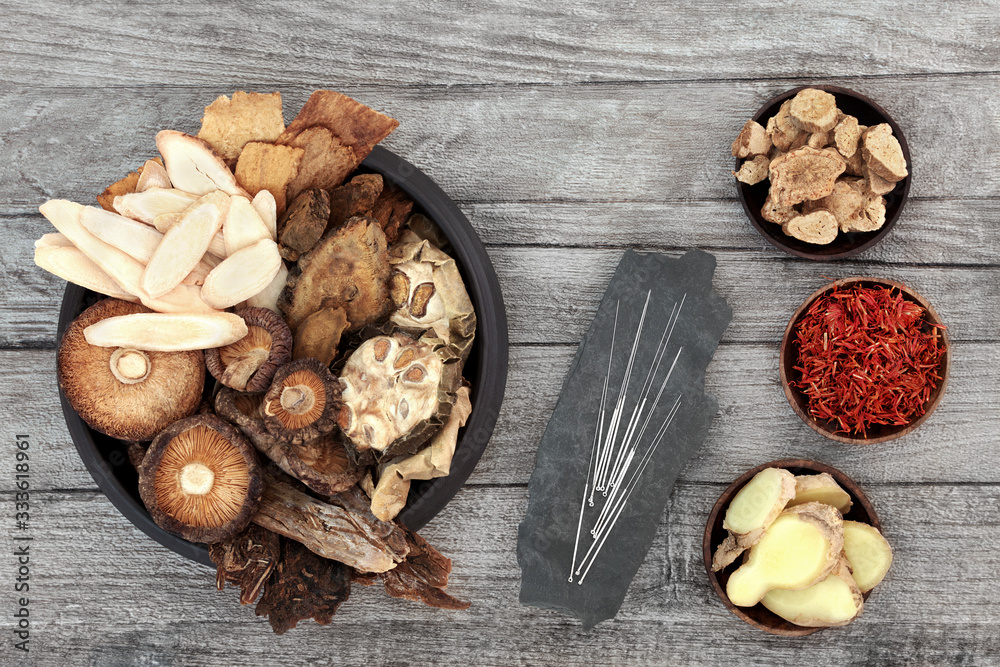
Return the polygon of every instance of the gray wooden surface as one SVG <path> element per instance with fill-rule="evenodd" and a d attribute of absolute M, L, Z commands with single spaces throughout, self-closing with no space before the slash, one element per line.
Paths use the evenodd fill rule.
<path fill-rule="evenodd" d="M 27 656 L 12 649 L 14 557 L 0 557 L 0 664 L 74 665 L 443 664 L 691 664 L 1000 665 L 1000 612 L 995 595 L 1000 556 L 994 537 L 1000 505 L 997 421 L 1000 410 L 1000 100 L 1000 6 L 995 2 L 758 3 L 738 11 L 725 2 L 518 2 L 391 0 L 381 3 L 3 2 L 0 7 L 0 223 L 3 227 L 0 329 L 0 496 L 4 554 L 12 551 L 14 435 L 30 435 L 32 484 L 31 639 Z M 32 265 L 32 240 L 48 230 L 36 207 L 50 196 L 85 201 L 152 154 L 158 129 L 197 130 L 202 106 L 232 90 L 282 91 L 288 119 L 315 87 L 341 90 L 401 120 L 386 145 L 426 171 L 460 204 L 489 248 L 507 300 L 512 345 L 507 397 L 493 441 L 466 487 L 423 534 L 454 560 L 452 591 L 474 604 L 468 612 L 442 612 L 359 588 L 327 628 L 308 622 L 282 637 L 213 585 L 213 573 L 158 546 L 121 517 L 95 486 L 68 437 L 55 392 L 53 335 L 63 284 Z M 736 313 L 707 377 L 721 408 L 704 448 L 681 475 L 657 538 L 617 618 L 584 634 L 574 620 L 519 605 L 515 542 L 537 444 L 575 349 L 624 247 L 678 253 L 696 246 L 719 259 L 716 285 Z M 729 480 L 758 463 L 791 455 L 817 459 L 843 469 L 867 489 L 897 554 L 893 568 L 856 623 L 799 640 L 767 636 L 741 623 L 721 606 L 707 584 L 699 552 L 708 509 Z M 910 201 L 896 229 L 882 244 L 854 261 L 823 265 L 796 260 L 771 248 L 752 230 L 734 197 L 728 145 L 746 117 L 774 93 L 809 82 L 835 83 L 865 93 L 889 110 L 907 134 L 915 165 Z M 944 403 L 923 428 L 901 440 L 865 449 L 826 442 L 796 419 L 777 385 L 777 347 L 788 315 L 823 280 L 859 274 L 899 278 L 929 297 L 949 325 L 955 350 L 952 377 Z"/>

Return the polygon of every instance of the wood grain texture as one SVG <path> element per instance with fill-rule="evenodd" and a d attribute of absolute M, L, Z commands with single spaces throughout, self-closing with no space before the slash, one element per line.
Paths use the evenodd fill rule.
<path fill-rule="evenodd" d="M 994 92 L 1000 82 L 1000 5 L 994 0 L 839 3 L 759 3 L 740 12 L 723 2 L 449 2 L 317 3 L 63 2 L 15 0 L 0 11 L 0 195 L 0 400 L 6 407 L 0 441 L 27 432 L 32 441 L 32 653 L 25 657 L 0 643 L 0 664 L 59 665 L 458 664 L 800 665 L 805 650 L 817 665 L 1000 665 L 1000 616 L 994 594 L 1000 556 L 989 538 L 1000 507 L 1000 469 L 995 460 L 1000 392 L 1000 103 Z M 159 546 L 130 525 L 96 488 L 69 438 L 56 394 L 54 334 L 64 284 L 31 264 L 33 239 L 50 230 L 36 209 L 48 197 L 84 202 L 154 154 L 153 135 L 162 128 L 197 131 L 203 106 L 234 90 L 281 91 L 289 121 L 314 88 L 338 89 L 402 121 L 384 144 L 432 176 L 459 203 L 486 244 L 503 285 L 513 342 L 506 400 L 492 441 L 469 483 L 422 533 L 454 561 L 451 592 L 474 603 L 469 612 L 441 612 L 358 587 L 329 628 L 308 623 L 280 638 L 236 601 L 235 591 L 215 592 L 211 572 Z M 695 247 L 712 251 L 719 260 L 715 285 L 734 308 L 734 318 L 705 379 L 721 408 L 703 448 L 685 467 L 654 543 L 617 618 L 585 634 L 571 618 L 519 605 L 515 544 L 536 448 L 579 342 L 624 248 L 677 253 Z M 701 562 L 700 541 L 708 511 L 727 482 L 763 461 L 793 456 L 815 459 L 839 468 L 861 483 L 878 511 L 897 559 L 857 623 L 800 640 L 764 636 L 730 615 L 712 593 Z M 913 156 L 913 188 L 901 221 L 884 242 L 855 261 L 821 265 L 796 260 L 772 248 L 752 229 L 735 199 L 728 146 L 743 123 L 767 98 L 812 81 L 854 88 L 887 109 L 905 131 Z M 949 326 L 955 357 L 945 401 L 924 426 L 899 441 L 853 448 L 824 440 L 795 418 L 777 383 L 778 344 L 787 319 L 804 298 L 828 279 L 864 274 L 902 280 L 929 299 Z M 0 474 L 0 504 L 13 502 L 12 476 Z"/>
<path fill-rule="evenodd" d="M 721 0 L 699 3 L 639 1 L 621 5 L 591 0 L 539 4 L 520 0 L 511 3 L 390 0 L 376 4 L 279 2 L 190 4 L 182 7 L 161 0 L 126 6 L 106 0 L 95 3 L 39 5 L 22 1 L 6 3 L 4 27 L 0 30 L 15 82 L 32 84 L 39 79 L 65 86 L 108 86 L 125 82 L 152 85 L 214 84 L 225 76 L 238 86 L 323 83 L 338 88 L 361 83 L 428 85 L 543 82 L 549 83 L 765 77 L 890 75 L 994 70 L 1000 53 L 995 37 L 995 2 L 964 0 L 942 6 L 925 0 L 908 3 L 878 0 L 859 5 L 765 2 L 741 12 Z"/>

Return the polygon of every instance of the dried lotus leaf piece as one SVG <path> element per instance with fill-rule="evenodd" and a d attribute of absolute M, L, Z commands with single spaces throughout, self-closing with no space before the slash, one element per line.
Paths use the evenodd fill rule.
<path fill-rule="evenodd" d="M 379 174 L 361 174 L 354 177 L 347 183 L 330 191 L 330 213 L 329 224 L 331 229 L 336 229 L 355 216 L 363 214 L 371 210 L 383 189 L 383 177 Z"/>
<path fill-rule="evenodd" d="M 788 111 L 791 120 L 805 131 L 811 133 L 825 133 L 835 128 L 839 117 L 835 96 L 822 90 L 808 88 L 798 92 L 792 99 Z"/>
<path fill-rule="evenodd" d="M 296 261 L 301 254 L 309 251 L 322 237 L 327 227 L 330 216 L 330 194 L 324 189 L 309 189 L 296 196 L 279 223 L 280 237 L 280 250 L 283 258 L 290 261 Z"/>
<path fill-rule="evenodd" d="M 372 208 L 371 215 L 379 224 L 386 236 L 387 240 L 390 244 L 395 243 L 413 207 L 413 201 L 403 190 L 393 183 L 384 188 Z"/>
<path fill-rule="evenodd" d="M 350 597 L 351 569 L 344 564 L 318 556 L 294 540 L 285 540 L 281 556 L 273 575 L 264 586 L 264 592 L 254 611 L 257 616 L 266 616 L 275 634 L 282 634 L 296 627 L 299 621 L 311 618 L 321 625 L 328 625 L 341 604 Z"/>
<path fill-rule="evenodd" d="M 390 280 L 390 295 L 396 309 L 390 317 L 391 322 L 408 333 L 419 335 L 428 330 L 452 346 L 464 362 L 475 336 L 476 318 L 473 305 L 455 261 L 427 240 L 397 243 L 389 253 L 393 271 Z"/>
<path fill-rule="evenodd" d="M 295 335 L 293 350 L 293 358 L 298 359 L 311 357 L 319 360 L 329 367 L 336 357 L 341 338 L 350 325 L 343 308 L 324 308 L 310 315 L 298 328 Z"/>
<path fill-rule="evenodd" d="M 143 306 L 115 299 L 104 299 L 84 311 L 72 322 L 63 335 L 57 355 L 57 371 L 59 384 L 71 406 L 91 428 L 112 437 L 130 441 L 148 441 L 173 422 L 194 413 L 198 409 L 204 387 L 204 357 L 200 350 L 177 352 L 141 352 L 135 349 L 93 346 L 86 341 L 84 331 L 93 324 L 114 317 L 151 312 Z"/>
<path fill-rule="evenodd" d="M 284 321 L 278 314 L 265 308 L 248 307 L 236 312 L 246 324 L 248 331 L 247 335 L 235 342 L 225 346 L 205 350 L 206 365 L 212 376 L 227 386 L 241 391 L 262 392 L 268 389 L 278 368 L 291 360 L 292 342 L 291 333 Z M 233 383 L 231 367 L 241 364 L 243 369 L 249 364 L 254 365 L 242 382 Z"/>
<path fill-rule="evenodd" d="M 281 95 L 277 92 L 267 94 L 239 91 L 235 91 L 231 98 L 221 95 L 204 109 L 201 128 L 196 137 L 207 142 L 231 167 L 235 165 L 243 148 L 248 142 L 255 141 L 273 143 L 284 130 Z"/>
<path fill-rule="evenodd" d="M 837 179 L 845 171 L 846 163 L 835 149 L 818 150 L 806 146 L 792 151 L 772 161 L 769 168 L 771 185 L 770 196 L 778 206 L 792 206 L 806 200 L 814 200 L 827 196 L 832 192 Z"/>
<path fill-rule="evenodd" d="M 374 490 L 371 500 L 372 513 L 381 520 L 386 521 L 395 518 L 405 505 L 410 490 L 411 480 L 425 480 L 447 476 L 450 472 L 450 466 L 456 449 L 459 429 L 464 426 L 472 410 L 469 386 L 463 386 L 458 390 L 455 403 L 447 422 L 434 436 L 427 447 L 408 457 L 393 460 L 382 469 L 377 486 Z"/>
<path fill-rule="evenodd" d="M 281 555 L 280 537 L 252 523 L 241 533 L 227 540 L 216 543 L 209 546 L 209 555 L 217 569 L 216 582 L 218 591 L 223 590 L 227 582 L 240 588 L 240 605 L 252 604 L 256 601 L 277 565 Z"/>
<path fill-rule="evenodd" d="M 770 161 L 766 155 L 757 155 L 751 159 L 744 161 L 739 170 L 731 172 L 736 179 L 748 185 L 754 185 L 768 178 L 769 174 L 768 166 Z"/>
<path fill-rule="evenodd" d="M 314 189 L 329 189 L 340 185 L 344 180 L 357 166 L 354 152 L 338 140 L 329 129 L 319 126 L 307 128 L 295 136 L 283 141 L 286 145 L 302 149 L 303 153 L 298 172 L 287 188 L 287 197 L 292 200 L 305 190 Z"/>
<path fill-rule="evenodd" d="M 354 156 L 355 168 L 370 153 L 373 147 L 391 133 L 399 125 L 397 121 L 374 110 L 340 93 L 326 90 L 317 90 L 312 93 L 309 99 L 276 142 L 286 144 L 309 128 L 320 126 L 328 129 L 339 144 L 350 149 Z"/>
<path fill-rule="evenodd" d="M 153 441 L 143 461 L 139 481 L 140 495 L 156 524 L 168 532 L 194 542 L 214 543 L 231 538 L 247 527 L 260 502 L 264 486 L 261 470 L 254 450 L 242 435 L 227 422 L 211 414 L 202 414 L 179 420 L 160 433 Z"/>
<path fill-rule="evenodd" d="M 382 458 L 413 453 L 426 443 L 448 419 L 456 399 L 456 394 L 461 382 L 461 365 L 451 348 L 440 339 L 432 338 L 413 339 L 401 332 L 390 336 L 377 336 L 363 342 L 346 361 L 340 375 L 343 405 L 337 422 L 357 452 L 371 451 Z"/>
<path fill-rule="evenodd" d="M 766 155 L 771 149 L 772 143 L 765 128 L 753 120 L 748 120 L 731 146 L 731 152 L 734 157 L 741 158 L 746 158 L 759 155 Z"/>
<path fill-rule="evenodd" d="M 287 282 L 277 304 L 293 332 L 310 315 L 324 307 L 343 307 L 354 331 L 385 317 L 392 307 L 389 297 L 388 282 L 391 270 L 385 236 L 375 221 L 366 217 L 355 217 L 342 227 L 331 231 L 290 269 Z"/>
<path fill-rule="evenodd" d="M 326 366 L 316 359 L 299 359 L 279 368 L 265 397 L 262 412 L 267 430 L 281 442 L 292 444 L 298 444 L 309 441 L 329 432 L 334 428 L 341 403 L 341 386 Z"/>
<path fill-rule="evenodd" d="M 280 216 L 286 208 L 286 189 L 297 173 L 304 151 L 295 147 L 259 142 L 250 142 L 245 145 L 237 163 L 235 174 L 238 184 L 254 197 L 262 190 L 268 190 L 274 198 L 276 206 L 276 213 Z"/>

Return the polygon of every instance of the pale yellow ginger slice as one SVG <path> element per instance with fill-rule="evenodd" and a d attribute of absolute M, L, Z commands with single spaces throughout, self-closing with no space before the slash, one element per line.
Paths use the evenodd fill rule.
<path fill-rule="evenodd" d="M 65 280 L 102 294 L 116 298 L 131 301 L 139 300 L 135 296 L 126 292 L 98 266 L 76 247 L 71 245 L 36 245 L 34 256 L 36 265 Z"/>
<path fill-rule="evenodd" d="M 124 216 L 94 207 L 86 207 L 81 214 L 81 222 L 85 228 L 98 238 L 123 251 L 144 264 L 148 262 L 154 251 L 164 236 L 153 227 Z"/>
<path fill-rule="evenodd" d="M 807 627 L 823 627 L 842 626 L 848 624 L 860 615 L 863 609 L 863 599 L 862 592 L 853 578 L 845 559 L 841 558 L 836 568 L 823 580 L 807 588 L 799 590 L 787 590 L 775 589 L 768 592 L 761 600 L 762 605 L 782 618 L 796 625 Z"/>
<path fill-rule="evenodd" d="M 145 162 L 139 176 L 135 190 L 137 192 L 142 192 L 154 188 L 159 188 L 168 189 L 172 187 L 169 177 L 165 168 L 158 160 L 152 159 Z"/>
<path fill-rule="evenodd" d="M 792 206 L 781 206 L 777 205 L 769 194 L 765 201 L 760 213 L 764 219 L 775 224 L 782 225 L 799 214 Z"/>
<path fill-rule="evenodd" d="M 257 294 L 269 286 L 283 265 L 277 244 L 269 238 L 265 238 L 229 256 L 209 273 L 202 287 L 202 298 L 211 306 L 217 308 L 228 308 Z"/>
<path fill-rule="evenodd" d="M 791 507 L 810 502 L 817 502 L 829 505 L 837 509 L 842 515 L 847 513 L 852 506 L 851 496 L 840 486 L 832 476 L 827 473 L 822 473 L 815 475 L 803 475 L 795 476 L 795 495 L 786 506 Z"/>
<path fill-rule="evenodd" d="M 152 225 L 158 216 L 168 213 L 181 213 L 193 204 L 198 198 L 197 196 L 177 189 L 151 188 L 145 191 L 116 196 L 113 201 L 114 209 L 121 215 Z"/>
<path fill-rule="evenodd" d="M 793 122 L 808 133 L 824 133 L 834 129 L 837 123 L 839 116 L 835 98 L 832 94 L 816 89 L 806 89 L 799 92 L 792 98 L 788 112 Z"/>
<path fill-rule="evenodd" d="M 755 121 L 749 120 L 745 124 L 731 147 L 731 152 L 734 157 L 741 158 L 746 158 L 759 155 L 765 155 L 772 149 L 772 142 L 764 127 Z"/>
<path fill-rule="evenodd" d="M 251 203 L 254 208 L 258 213 L 271 235 L 272 240 L 277 241 L 277 219 L 276 202 L 273 195 L 266 189 L 258 192 L 254 197 Z"/>
<path fill-rule="evenodd" d="M 769 172 L 768 168 L 769 164 L 769 158 L 765 155 L 757 155 L 751 159 L 744 161 L 739 170 L 731 172 L 736 179 L 749 185 L 754 185 L 768 178 Z"/>
<path fill-rule="evenodd" d="M 270 283 L 259 293 L 247 299 L 247 306 L 260 307 L 269 309 L 280 314 L 280 311 L 277 306 L 277 302 L 286 284 L 289 272 L 283 262 L 277 273 Z"/>
<path fill-rule="evenodd" d="M 733 604 L 739 606 L 754 606 L 771 589 L 799 590 L 823 580 L 837 565 L 844 542 L 843 520 L 838 511 L 828 505 L 813 502 L 787 509 L 778 516 L 756 544 L 752 546 L 745 561 L 730 577 L 727 583 L 727 595 Z"/>
<path fill-rule="evenodd" d="M 200 196 L 219 190 L 231 195 L 246 195 L 245 191 L 237 184 L 234 174 L 218 155 L 214 152 L 206 142 L 191 135 L 171 130 L 163 130 L 156 135 L 156 145 L 163 159 L 166 170 L 171 182 L 175 188 Z"/>
<path fill-rule="evenodd" d="M 251 245 L 263 239 L 273 240 L 269 230 L 249 200 L 242 197 L 234 197 L 222 227 L 225 252 L 227 257 L 242 249 Z"/>
<path fill-rule="evenodd" d="M 717 550 L 713 559 L 713 570 L 718 571 L 729 565 L 745 550 L 757 542 L 795 494 L 795 477 L 789 471 L 778 468 L 768 468 L 759 472 L 734 496 L 727 509 L 722 526 L 730 533 Z"/>
<path fill-rule="evenodd" d="M 883 580 L 891 565 L 893 559 L 892 548 L 879 531 L 870 525 L 852 521 L 844 521 L 844 552 L 853 572 L 853 576 L 861 592 L 867 592 Z"/>
<path fill-rule="evenodd" d="M 142 276 L 142 287 L 145 293 L 154 298 L 162 296 L 178 285 L 195 267 L 209 248 L 212 239 L 219 231 L 229 207 L 230 197 L 219 191 L 214 191 L 201 198 L 183 213 L 180 219 L 168 229 L 146 266 Z"/>
<path fill-rule="evenodd" d="M 84 329 L 84 337 L 88 343 L 102 347 L 123 347 L 146 351 L 174 351 L 197 350 L 223 346 L 236 342 L 248 334 L 248 329 L 242 318 L 234 314 L 221 312 L 212 314 L 188 314 L 142 313 L 106 318 Z"/>

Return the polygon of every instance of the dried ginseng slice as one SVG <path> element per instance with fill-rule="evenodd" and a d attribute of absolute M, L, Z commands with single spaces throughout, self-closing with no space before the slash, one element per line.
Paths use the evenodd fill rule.
<path fill-rule="evenodd" d="M 145 162 L 136 185 L 136 192 L 142 192 L 154 188 L 173 188 L 165 168 L 159 159 L 152 159 Z"/>
<path fill-rule="evenodd" d="M 136 301 L 137 297 L 126 292 L 96 264 L 77 248 L 71 245 L 67 246 L 36 245 L 34 259 L 37 266 L 67 281 L 81 286 L 89 290 L 127 301 Z"/>
<path fill-rule="evenodd" d="M 227 257 L 263 239 L 273 240 L 269 230 L 249 200 L 242 197 L 233 197 L 222 228 L 225 253 Z"/>
<path fill-rule="evenodd" d="M 210 305 L 217 308 L 226 308 L 246 300 L 267 288 L 278 273 L 282 266 L 282 261 L 276 244 L 269 238 L 265 238 L 229 256 L 209 273 L 202 287 L 202 298 Z"/>
<path fill-rule="evenodd" d="M 233 196 L 239 195 L 246 196 L 246 192 L 238 185 L 234 176 L 228 167 L 214 152 L 207 143 L 196 137 L 172 130 L 163 130 L 156 135 L 156 145 L 163 158 L 166 170 L 171 182 L 175 188 L 197 195 L 203 195 L 219 190 Z"/>
<path fill-rule="evenodd" d="M 157 217 L 167 214 L 180 214 L 198 200 L 198 196 L 176 189 L 154 188 L 140 192 L 136 192 L 114 197 L 114 210 L 120 214 L 147 224 L 154 225 Z M 158 231 L 166 231 L 157 226 Z"/>
<path fill-rule="evenodd" d="M 153 313 L 144 313 L 107 318 L 88 327 L 84 333 L 89 344 L 105 347 L 129 347 L 146 351 L 165 351 L 198 350 L 231 344 L 247 335 L 248 329 L 242 318 L 230 313 L 201 314 Z"/>
<path fill-rule="evenodd" d="M 229 197 L 221 192 L 215 191 L 201 198 L 185 212 L 177 222 L 168 229 L 149 261 L 142 276 L 142 289 L 153 298 L 162 296 L 178 285 L 195 267 L 208 250 L 213 238 L 220 229 L 229 206 Z"/>
<path fill-rule="evenodd" d="M 163 238 L 163 234 L 148 225 L 115 213 L 94 207 L 85 207 L 81 213 L 81 224 L 96 237 L 128 254 L 136 260 L 145 264 L 152 257 L 153 253 Z"/>

